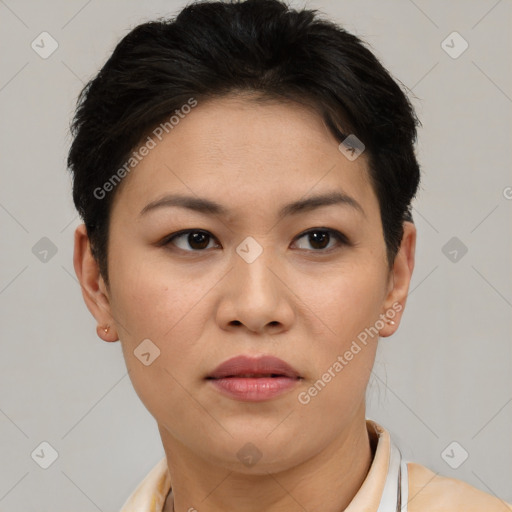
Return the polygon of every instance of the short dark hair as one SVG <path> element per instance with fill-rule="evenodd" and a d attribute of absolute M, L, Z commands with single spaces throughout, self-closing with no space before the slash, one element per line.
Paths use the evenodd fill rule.
<path fill-rule="evenodd" d="M 138 25 L 122 39 L 97 75 L 81 91 L 71 129 L 73 140 L 68 157 L 68 166 L 73 176 L 73 197 L 75 205 L 86 226 L 93 253 L 108 286 L 107 256 L 110 211 L 113 197 L 119 187 L 100 198 L 97 192 L 127 160 L 149 131 L 193 98 L 198 101 L 248 92 L 263 98 L 298 102 L 313 107 L 323 119 L 332 134 L 341 142 L 351 133 L 364 143 L 369 163 L 369 176 L 379 203 L 388 263 L 391 269 L 403 236 L 403 220 L 412 221 L 411 204 L 419 185 L 420 173 L 414 150 L 418 120 L 406 94 L 362 41 L 331 21 L 321 18 L 317 10 L 294 10 L 279 0 L 248 0 L 239 2 L 206 1 L 189 4 L 174 19 L 160 19 Z"/>

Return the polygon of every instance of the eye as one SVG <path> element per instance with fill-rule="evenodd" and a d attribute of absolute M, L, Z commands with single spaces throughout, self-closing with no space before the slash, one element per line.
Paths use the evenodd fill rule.
<path fill-rule="evenodd" d="M 311 244 L 314 252 L 330 252 L 331 248 L 325 250 L 326 247 L 332 239 L 338 242 L 338 245 L 348 245 L 349 242 L 345 235 L 338 231 L 326 228 L 314 228 L 298 236 L 296 240 L 307 237 L 307 241 Z M 305 248 L 307 250 L 311 249 Z"/>
<path fill-rule="evenodd" d="M 166 246 L 170 244 L 174 245 L 180 249 L 189 252 L 198 252 L 203 251 L 209 248 L 209 244 L 214 238 L 212 234 L 203 230 L 184 230 L 165 237 L 158 245 Z M 311 250 L 314 252 L 328 252 L 336 247 L 326 248 L 333 239 L 340 245 L 349 245 L 349 242 L 345 235 L 336 230 L 325 228 L 315 228 L 307 231 L 298 236 L 295 240 L 299 240 L 307 237 L 307 241 L 312 245 L 313 249 L 299 247 L 299 249 Z"/>
<path fill-rule="evenodd" d="M 161 245 L 165 245 L 172 244 L 185 251 L 192 252 L 196 252 L 204 250 L 208 248 L 209 242 L 213 237 L 210 233 L 202 230 L 185 230 L 166 237 L 161 243 Z M 177 240 L 181 241 L 181 246 L 176 242 Z M 186 248 L 186 245 L 192 249 L 192 251 Z"/>

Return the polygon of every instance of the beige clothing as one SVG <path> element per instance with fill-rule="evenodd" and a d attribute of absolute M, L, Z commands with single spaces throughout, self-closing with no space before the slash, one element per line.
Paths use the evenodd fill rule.
<path fill-rule="evenodd" d="M 462 481 L 437 475 L 425 467 L 410 461 L 407 465 L 408 473 L 408 512 L 512 512 L 512 505 L 506 503 L 498 498 L 477 489 Z M 344 512 L 377 512 L 382 495 L 390 461 L 390 435 L 384 428 L 371 420 L 367 420 L 368 433 L 376 443 L 375 455 L 368 474 L 361 487 Z M 166 498 L 171 488 L 171 483 L 165 456 L 148 474 L 124 504 L 120 512 L 162 512 Z"/>

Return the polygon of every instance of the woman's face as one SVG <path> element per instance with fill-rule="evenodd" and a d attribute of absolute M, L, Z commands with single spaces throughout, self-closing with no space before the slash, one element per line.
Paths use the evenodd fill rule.
<path fill-rule="evenodd" d="M 369 180 L 365 153 L 351 161 L 338 148 L 338 144 L 316 114 L 297 105 L 271 102 L 263 104 L 240 98 L 228 97 L 199 104 L 166 134 L 157 143 L 123 181 L 112 206 L 109 241 L 109 290 L 98 279 L 109 305 L 95 314 L 99 322 L 110 324 L 120 338 L 130 378 L 139 397 L 157 421 L 163 439 L 200 458 L 239 471 L 279 470 L 305 461 L 346 435 L 355 423 L 364 421 L 364 399 L 379 336 L 388 336 L 397 328 L 409 281 L 414 242 L 413 226 L 405 230 L 412 247 L 407 254 L 400 253 L 392 273 L 388 269 L 378 201 Z M 254 378 L 239 378 L 237 386 L 256 386 L 256 394 L 229 395 L 218 382 L 207 378 L 222 362 L 239 355 L 254 357 L 267 354 L 281 359 L 295 369 L 301 378 L 258 381 Z M 197 207 L 202 200 L 218 204 L 220 210 L 179 206 L 163 199 L 170 195 L 189 198 Z M 242 457 L 260 454 L 262 459 L 250 470 Z M 339 195 L 338 201 L 310 203 L 312 198 Z M 381 315 L 390 310 L 395 326 L 383 322 Z M 265 388 L 275 382 L 281 392 L 265 394 Z M 192 231 L 171 239 L 170 235 L 186 230 Z M 228 377 L 221 382 L 229 387 Z"/>

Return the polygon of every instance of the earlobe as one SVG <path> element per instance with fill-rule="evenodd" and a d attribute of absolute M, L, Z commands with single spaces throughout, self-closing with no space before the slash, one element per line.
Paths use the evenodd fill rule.
<path fill-rule="evenodd" d="M 98 323 L 97 330 L 98 336 L 105 341 L 117 341 L 118 337 L 111 311 L 110 303 L 104 282 L 99 270 L 99 265 L 92 254 L 90 243 L 85 224 L 82 224 L 75 229 L 74 246 L 74 254 L 73 261 L 75 272 L 80 283 L 85 304 Z"/>
<path fill-rule="evenodd" d="M 415 262 L 416 234 L 416 226 L 411 222 L 404 222 L 404 232 L 400 248 L 396 256 L 393 266 L 390 282 L 392 283 L 388 292 L 384 305 L 385 310 L 384 315 L 394 321 L 394 325 L 389 323 L 384 327 L 380 333 L 380 337 L 386 337 L 392 335 L 398 328 L 405 306 L 406 302 Z"/>

